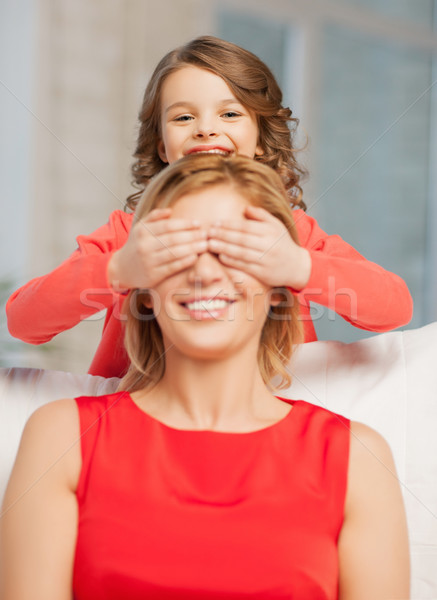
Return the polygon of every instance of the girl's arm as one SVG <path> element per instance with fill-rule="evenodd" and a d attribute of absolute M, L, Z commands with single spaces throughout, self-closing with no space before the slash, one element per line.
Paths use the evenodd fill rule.
<path fill-rule="evenodd" d="M 311 259 L 311 274 L 304 288 L 299 290 L 299 297 L 303 305 L 307 305 L 310 301 L 327 307 L 334 311 L 356 327 L 377 332 L 388 331 L 407 324 L 411 320 L 413 309 L 413 302 L 407 286 L 399 276 L 366 259 L 338 235 L 328 235 L 318 226 L 316 221 L 300 210 L 293 211 L 301 245 L 309 251 Z"/>
<path fill-rule="evenodd" d="M 12 294 L 8 301 L 6 308 L 9 330 L 12 335 L 28 343 L 37 344 L 48 342 L 57 334 L 72 327 L 84 319 L 111 306 L 116 299 L 114 292 L 109 286 L 107 279 L 107 268 L 109 260 L 113 253 L 124 244 L 127 239 L 133 215 L 118 210 L 112 213 L 108 223 L 91 234 L 77 237 L 78 247 L 67 260 L 49 274 L 33 279 Z"/>
<path fill-rule="evenodd" d="M 147 218 L 137 223 L 131 228 L 133 215 L 114 210 L 108 223 L 90 235 L 77 237 L 78 248 L 70 257 L 51 273 L 33 280 L 12 294 L 6 308 L 10 334 L 28 343 L 39 344 L 47 342 L 53 337 L 99 311 L 111 308 L 116 314 L 120 298 L 118 293 L 134 287 L 150 287 L 171 274 L 192 264 L 199 252 L 206 250 L 206 233 L 201 230 L 198 223 L 181 219 L 171 219 L 171 209 L 153 210 Z"/>
<path fill-rule="evenodd" d="M 358 423 L 351 423 L 351 438 L 348 483 L 345 507 L 345 517 L 338 544 L 340 580 L 340 600 L 364 600 L 409 599 L 409 551 L 406 519 L 401 492 L 391 452 L 386 442 L 378 433 L 366 426 Z"/>
<path fill-rule="evenodd" d="M 42 344 L 51 340 L 55 335 L 72 327 L 84 319 L 111 306 L 115 300 L 115 294 L 109 286 L 106 273 L 109 260 L 113 253 L 126 242 L 133 216 L 118 210 L 112 213 L 107 224 L 88 235 L 78 236 L 77 241 L 77 249 L 58 267 L 46 275 L 33 279 L 12 294 L 7 303 L 6 310 L 10 334 L 30 344 Z"/>
<path fill-rule="evenodd" d="M 25 428 L 16 460 L 6 492 L 1 511 L 0 528 L 0 597 L 4 600 L 72 600 L 72 577 L 77 527 L 78 514 L 75 492 L 80 470 L 80 441 L 78 412 L 74 400 L 61 400 L 47 405 L 37 410 L 30 418 Z"/>
<path fill-rule="evenodd" d="M 287 286 L 297 293 L 301 308 L 301 317 L 306 326 L 305 342 L 316 339 L 309 311 L 309 301 L 330 308 L 356 327 L 377 332 L 387 331 L 404 325 L 410 321 L 412 314 L 412 300 L 406 284 L 401 278 L 366 259 L 337 235 L 328 235 L 317 225 L 316 221 L 301 210 L 294 210 L 293 214 L 301 246 L 293 241 L 280 221 L 261 208 L 247 207 L 245 219 L 224 223 L 211 229 L 209 243 L 212 251 L 218 253 L 222 262 L 227 265 L 247 272 L 272 287 Z"/>

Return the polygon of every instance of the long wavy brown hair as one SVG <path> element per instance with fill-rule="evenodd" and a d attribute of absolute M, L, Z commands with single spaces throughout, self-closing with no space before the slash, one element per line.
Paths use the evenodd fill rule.
<path fill-rule="evenodd" d="M 216 155 L 188 155 L 167 167 L 147 187 L 135 213 L 135 221 L 142 219 L 155 208 L 171 207 L 184 195 L 220 185 L 231 186 L 254 206 L 261 207 L 280 220 L 285 226 L 293 240 L 299 243 L 293 217 L 289 207 L 289 198 L 280 176 L 272 169 L 247 157 L 224 157 Z M 153 387 L 160 381 L 165 371 L 165 348 L 160 328 L 151 308 L 145 308 L 145 299 L 150 293 L 146 290 L 131 290 L 123 306 L 126 316 L 125 346 L 131 363 L 129 370 L 121 382 L 119 389 L 131 391 Z M 258 365 L 264 382 L 271 387 L 271 381 L 275 374 L 279 376 L 278 384 L 273 387 L 279 389 L 290 384 L 291 379 L 287 368 L 294 346 L 302 341 L 302 333 L 298 303 L 294 295 L 287 289 L 276 290 L 285 299 L 277 306 L 271 306 L 262 330 L 258 353 Z"/>
<path fill-rule="evenodd" d="M 168 165 L 162 161 L 158 153 L 158 145 L 161 135 L 160 127 L 161 111 L 161 92 L 163 84 L 169 75 L 185 66 L 190 65 L 205 69 L 221 77 L 228 85 L 238 100 L 256 114 L 259 130 L 259 143 L 264 152 L 261 156 L 256 156 L 255 160 L 268 165 L 279 173 L 288 192 L 291 204 L 306 209 L 302 196 L 300 181 L 306 170 L 297 162 L 293 139 L 298 122 L 289 108 L 282 106 L 282 92 L 268 66 L 252 53 L 232 43 L 210 36 L 201 36 L 165 55 L 158 64 L 147 86 L 139 114 L 139 130 L 136 149 L 134 155 L 135 160 L 132 166 L 133 184 L 139 191 L 129 196 L 126 203 L 129 208 L 134 209 L 142 192 L 152 177 Z"/>

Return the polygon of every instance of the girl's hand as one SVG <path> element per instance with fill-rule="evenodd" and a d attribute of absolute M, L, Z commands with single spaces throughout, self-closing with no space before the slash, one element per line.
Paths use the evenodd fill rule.
<path fill-rule="evenodd" d="M 283 223 L 262 208 L 248 206 L 245 211 L 245 219 L 240 220 L 221 222 L 209 229 L 208 250 L 219 255 L 220 262 L 228 266 L 246 272 L 269 286 L 286 286 L 298 291 L 305 287 L 309 279 L 311 271 L 311 258 L 309 252 L 294 242 Z"/>
<path fill-rule="evenodd" d="M 187 268 L 195 262 L 198 254 L 207 251 L 207 232 L 200 229 L 200 223 L 191 220 L 181 219 L 171 219 L 171 209 L 154 209 L 146 218 L 135 223 L 130 232 L 128 240 L 122 248 L 114 253 L 108 264 L 108 278 L 113 288 L 117 290 L 136 288 L 151 288 L 167 277 Z"/>

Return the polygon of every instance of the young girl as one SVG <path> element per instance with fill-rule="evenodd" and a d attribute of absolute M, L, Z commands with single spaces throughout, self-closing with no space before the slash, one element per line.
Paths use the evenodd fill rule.
<path fill-rule="evenodd" d="M 228 599 L 373 600 L 408 598 L 408 543 L 401 495 L 389 448 L 374 430 L 302 401 L 285 401 L 273 395 L 268 386 L 275 372 L 289 380 L 286 367 L 299 334 L 298 307 L 283 302 L 284 290 L 277 290 L 245 272 L 224 265 L 213 252 L 199 251 L 191 265 L 168 276 L 149 289 L 132 291 L 124 304 L 128 315 L 125 340 L 132 365 L 117 394 L 62 400 L 38 409 L 26 426 L 2 510 L 0 594 L 3 600 L 39 600 Z M 243 217 L 249 205 L 277 218 L 297 244 L 297 237 L 287 195 L 278 175 L 270 168 L 244 157 L 189 156 L 165 169 L 147 189 L 136 214 L 138 223 L 155 209 L 171 207 L 175 219 L 198 220 L 200 230 L 208 230 L 213 222 Z"/>
<path fill-rule="evenodd" d="M 168 164 L 185 155 L 200 152 L 245 155 L 272 167 L 280 174 L 289 193 L 300 244 L 294 243 L 280 222 L 259 209 L 248 207 L 241 219 L 216 223 L 207 233 L 198 227 L 196 220 L 174 219 L 170 209 L 155 211 L 131 229 L 133 214 L 113 211 L 107 224 L 90 235 L 78 237 L 78 249 L 54 271 L 31 281 L 13 294 L 7 304 L 8 326 L 11 334 L 29 343 L 40 344 L 102 309 L 107 309 L 101 342 L 89 370 L 91 374 L 109 377 L 124 375 L 128 362 L 123 345 L 122 310 L 125 290 L 134 287 L 151 287 L 167 276 L 191 265 L 206 247 L 218 254 L 223 264 L 241 269 L 270 285 L 287 286 L 298 294 L 306 341 L 316 340 L 310 312 L 310 302 L 316 302 L 333 310 L 357 327 L 378 332 L 389 330 L 408 323 L 412 313 L 412 301 L 405 283 L 397 276 L 368 261 L 338 236 L 328 236 L 302 209 L 300 178 L 302 172 L 296 161 L 290 133 L 291 111 L 282 106 L 282 94 L 269 68 L 254 55 L 235 45 L 212 37 L 201 37 L 167 54 L 158 65 L 147 87 L 139 117 L 140 127 L 132 174 L 140 191 L 127 200 L 131 210 L 151 178 Z"/>

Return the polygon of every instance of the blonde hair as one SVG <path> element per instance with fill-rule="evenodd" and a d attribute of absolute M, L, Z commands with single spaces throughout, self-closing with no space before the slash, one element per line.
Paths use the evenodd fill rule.
<path fill-rule="evenodd" d="M 161 135 L 161 98 L 162 86 L 169 75 L 189 65 L 208 70 L 223 79 L 240 102 L 256 114 L 259 130 L 259 143 L 264 153 L 254 159 L 274 168 L 282 178 L 285 187 L 289 192 L 290 202 L 306 210 L 299 181 L 306 172 L 297 162 L 293 145 L 293 135 L 298 123 L 289 108 L 282 106 L 282 92 L 269 67 L 254 54 L 234 44 L 212 36 L 201 36 L 170 52 L 163 57 L 157 66 L 147 86 L 139 114 L 139 131 L 132 169 L 133 183 L 141 190 L 128 197 L 127 206 L 133 210 L 149 180 L 166 166 L 158 154 L 158 145 Z"/>
<path fill-rule="evenodd" d="M 219 185 L 230 185 L 254 206 L 261 207 L 280 220 L 285 226 L 293 240 L 299 243 L 287 193 L 279 175 L 272 169 L 247 157 L 224 157 L 217 155 L 198 154 L 185 157 L 169 166 L 151 181 L 138 205 L 134 222 L 142 219 L 154 209 L 173 206 L 183 195 Z M 165 350 L 160 328 L 152 310 L 143 306 L 148 290 L 132 290 L 125 301 L 124 310 L 127 315 L 125 345 L 131 365 L 119 388 L 131 391 L 155 386 L 163 376 L 165 369 Z M 258 354 L 258 365 L 264 382 L 269 385 L 273 376 L 279 375 L 280 381 L 276 387 L 280 388 L 290 384 L 291 379 L 286 367 L 295 345 L 301 341 L 302 335 L 297 299 L 288 289 L 282 289 L 288 302 L 271 307 L 262 330 Z"/>

